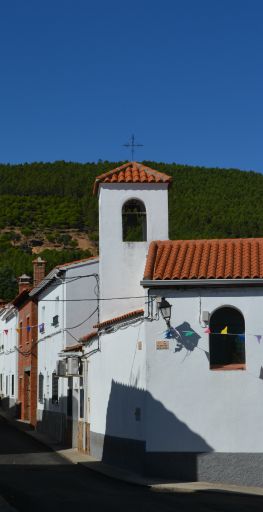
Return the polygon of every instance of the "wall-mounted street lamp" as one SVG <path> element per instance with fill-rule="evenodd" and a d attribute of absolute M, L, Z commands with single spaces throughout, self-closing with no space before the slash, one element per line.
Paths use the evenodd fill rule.
<path fill-rule="evenodd" d="M 168 301 L 163 297 L 162 298 L 158 300 L 158 307 L 164 320 L 165 320 L 168 327 L 169 328 L 170 328 L 171 310 L 172 307 Z"/>

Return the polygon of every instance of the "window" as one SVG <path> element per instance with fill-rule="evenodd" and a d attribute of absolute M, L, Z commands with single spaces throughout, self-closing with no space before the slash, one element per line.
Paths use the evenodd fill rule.
<path fill-rule="evenodd" d="M 58 404 L 58 378 L 55 371 L 52 374 L 52 403 Z"/>
<path fill-rule="evenodd" d="M 6 376 L 6 397 L 9 393 L 9 388 L 8 383 L 9 385 L 8 380 L 8 376 Z"/>
<path fill-rule="evenodd" d="M 57 327 L 59 324 L 59 297 L 58 295 L 55 299 L 55 315 L 53 316 L 52 325 L 52 326 Z"/>
<path fill-rule="evenodd" d="M 26 343 L 29 343 L 30 337 L 30 319 L 29 315 L 26 319 Z"/>
<path fill-rule="evenodd" d="M 45 332 L 45 306 L 42 306 L 41 311 L 41 322 L 42 322 L 39 327 L 39 331 L 41 334 Z"/>
<path fill-rule="evenodd" d="M 232 307 L 223 307 L 218 309 L 211 315 L 209 327 L 211 332 L 209 336 L 210 362 L 210 369 L 219 369 L 232 370 L 245 369 L 245 322 L 242 313 Z M 221 334 L 221 331 L 225 329 L 227 326 L 227 334 Z"/>
<path fill-rule="evenodd" d="M 22 320 L 19 324 L 19 344 L 21 348 L 22 345 L 22 341 L 23 329 L 23 325 Z"/>
<path fill-rule="evenodd" d="M 40 403 L 43 403 L 44 399 L 44 376 L 40 371 L 38 381 L 38 399 Z"/>
<path fill-rule="evenodd" d="M 14 374 L 12 374 L 11 379 L 11 396 L 14 396 Z"/>
<path fill-rule="evenodd" d="M 3 389 L 3 375 L 1 372 L 0 377 L 0 391 L 4 390 Z"/>
<path fill-rule="evenodd" d="M 59 324 L 59 319 L 58 315 L 55 315 L 52 320 L 52 326 L 57 327 Z"/>
<path fill-rule="evenodd" d="M 49 375 L 47 372 L 46 379 L 46 395 L 49 400 Z"/>
<path fill-rule="evenodd" d="M 123 242 L 146 241 L 147 239 L 146 211 L 144 204 L 141 201 L 134 199 L 128 201 L 123 205 L 122 210 L 122 220 Z"/>

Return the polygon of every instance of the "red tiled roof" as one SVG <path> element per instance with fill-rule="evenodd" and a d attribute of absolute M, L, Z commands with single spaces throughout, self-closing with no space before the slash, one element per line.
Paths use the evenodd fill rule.
<path fill-rule="evenodd" d="M 95 328 L 101 329 L 105 327 L 109 326 L 127 319 L 138 316 L 142 316 L 144 314 L 144 310 L 143 309 L 139 309 L 139 310 L 132 311 L 114 318 L 98 323 L 93 326 Z"/>
<path fill-rule="evenodd" d="M 84 336 L 80 338 L 80 342 L 84 343 L 89 341 L 95 337 L 96 337 L 98 333 L 97 331 L 93 331 L 89 333 L 90 334 L 84 335 Z"/>
<path fill-rule="evenodd" d="M 247 239 L 229 239 L 195 240 L 155 241 L 150 244 L 144 275 L 144 280 L 219 279 L 244 279 L 263 278 L 263 238 L 249 238 Z"/>
<path fill-rule="evenodd" d="M 94 196 L 97 192 L 99 183 L 171 183 L 172 178 L 166 174 L 160 172 L 152 169 L 142 164 L 135 162 L 129 162 L 111 171 L 105 173 L 97 177 L 94 184 L 93 191 Z"/>
<path fill-rule="evenodd" d="M 69 346 L 68 346 L 64 348 L 64 352 L 79 351 L 81 350 L 82 352 L 82 344 L 80 343 L 76 344 L 73 345 Z"/>
<path fill-rule="evenodd" d="M 58 265 L 54 268 L 59 268 L 61 267 L 68 266 L 80 263 L 84 263 L 84 262 L 96 259 L 98 259 L 98 256 L 92 256 L 90 257 L 77 260 L 74 260 L 70 262 L 68 262 L 61 264 Z"/>

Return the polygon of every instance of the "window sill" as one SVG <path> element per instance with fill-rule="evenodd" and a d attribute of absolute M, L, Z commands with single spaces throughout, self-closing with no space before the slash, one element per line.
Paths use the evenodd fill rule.
<path fill-rule="evenodd" d="M 210 370 L 219 370 L 224 371 L 241 370 L 246 370 L 246 365 L 243 363 L 235 363 L 237 364 L 219 365 L 214 365 L 210 366 Z"/>

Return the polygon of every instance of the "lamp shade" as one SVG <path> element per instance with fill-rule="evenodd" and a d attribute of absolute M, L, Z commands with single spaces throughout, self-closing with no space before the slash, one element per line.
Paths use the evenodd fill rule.
<path fill-rule="evenodd" d="M 163 318 L 166 322 L 170 322 L 171 314 L 171 307 L 172 307 L 168 301 L 163 297 L 162 297 L 161 301 L 159 304 L 159 309 Z"/>

